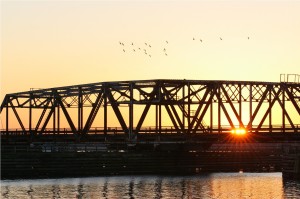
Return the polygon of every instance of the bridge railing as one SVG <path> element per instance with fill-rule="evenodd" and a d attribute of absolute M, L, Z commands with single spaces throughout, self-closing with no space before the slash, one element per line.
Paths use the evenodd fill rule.
<path fill-rule="evenodd" d="M 18 128 L 14 128 L 12 129 L 8 129 L 8 131 L 5 129 L 0 129 L 1 133 L 1 136 L 15 136 L 38 135 L 72 135 L 75 133 L 82 133 L 80 132 L 73 132 L 71 128 L 46 128 L 43 132 L 39 131 L 36 131 L 28 129 L 23 130 Z M 248 133 L 278 133 L 300 133 L 300 124 L 292 126 L 287 124 L 284 128 L 280 125 L 273 125 L 270 129 L 270 125 L 263 125 L 258 130 L 258 126 L 252 126 L 252 128 L 247 130 Z M 168 134 L 189 133 L 193 133 L 186 127 L 183 129 L 177 129 L 172 126 L 163 126 L 160 128 L 153 126 L 146 126 L 141 128 L 138 132 L 140 134 L 161 134 L 159 133 Z M 104 127 L 92 127 L 87 134 L 90 135 L 105 134 L 112 135 L 123 134 L 126 132 L 120 127 L 108 127 L 105 131 Z M 213 133 L 229 133 L 233 130 L 228 124 L 227 126 L 223 125 L 220 129 L 218 126 L 213 126 L 211 129 L 208 125 L 206 132 Z M 199 129 L 194 132 L 199 133 L 203 133 L 203 129 Z M 136 133 L 136 129 L 132 129 L 133 133 Z"/>

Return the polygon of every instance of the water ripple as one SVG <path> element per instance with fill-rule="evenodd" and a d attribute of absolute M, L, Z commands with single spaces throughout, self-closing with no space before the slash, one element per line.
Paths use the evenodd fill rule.
<path fill-rule="evenodd" d="M 282 179 L 281 173 L 213 173 L 211 174 L 192 176 L 124 176 L 102 177 L 78 178 L 48 179 L 24 180 L 1 180 L 1 198 L 7 199 L 14 198 L 51 198 L 56 199 L 83 198 L 96 199 L 100 198 L 107 199 L 115 198 L 130 199 L 140 198 L 169 199 L 173 198 L 184 199 L 194 198 L 205 199 L 214 199 L 249 198 L 253 199 L 270 198 L 300 198 L 300 182 L 296 181 Z"/>

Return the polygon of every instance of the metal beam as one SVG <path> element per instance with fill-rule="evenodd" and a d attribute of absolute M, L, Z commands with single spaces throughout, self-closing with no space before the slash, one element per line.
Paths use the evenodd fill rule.
<path fill-rule="evenodd" d="M 125 133 L 128 133 L 128 128 L 120 111 L 118 107 L 117 101 L 114 98 L 110 90 L 108 89 L 110 88 L 104 88 L 106 89 L 106 93 L 110 103 L 119 122 L 122 128 Z"/>

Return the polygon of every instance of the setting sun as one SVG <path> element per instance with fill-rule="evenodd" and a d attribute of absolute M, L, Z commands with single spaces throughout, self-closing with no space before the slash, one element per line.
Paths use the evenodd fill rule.
<path fill-rule="evenodd" d="M 232 134 L 239 135 L 245 135 L 247 132 L 247 130 L 243 128 L 235 128 L 237 129 L 232 129 L 231 132 Z"/>

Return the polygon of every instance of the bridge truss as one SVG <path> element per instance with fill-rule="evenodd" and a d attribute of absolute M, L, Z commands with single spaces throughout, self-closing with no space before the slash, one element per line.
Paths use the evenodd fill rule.
<path fill-rule="evenodd" d="M 169 133 L 190 134 L 204 134 L 225 133 L 237 128 L 242 128 L 250 132 L 274 132 L 289 133 L 300 132 L 300 83 L 279 82 L 281 83 L 267 82 L 228 81 L 182 80 L 167 80 L 160 79 L 156 80 L 106 82 L 33 90 L 5 95 L 0 111 L 3 124 L 1 134 L 17 133 L 33 137 L 53 134 L 71 134 L 77 137 L 92 135 L 123 134 L 129 140 L 135 139 L 137 135 L 146 133 L 165 134 Z M 15 123 L 20 127 L 16 128 Z"/>

